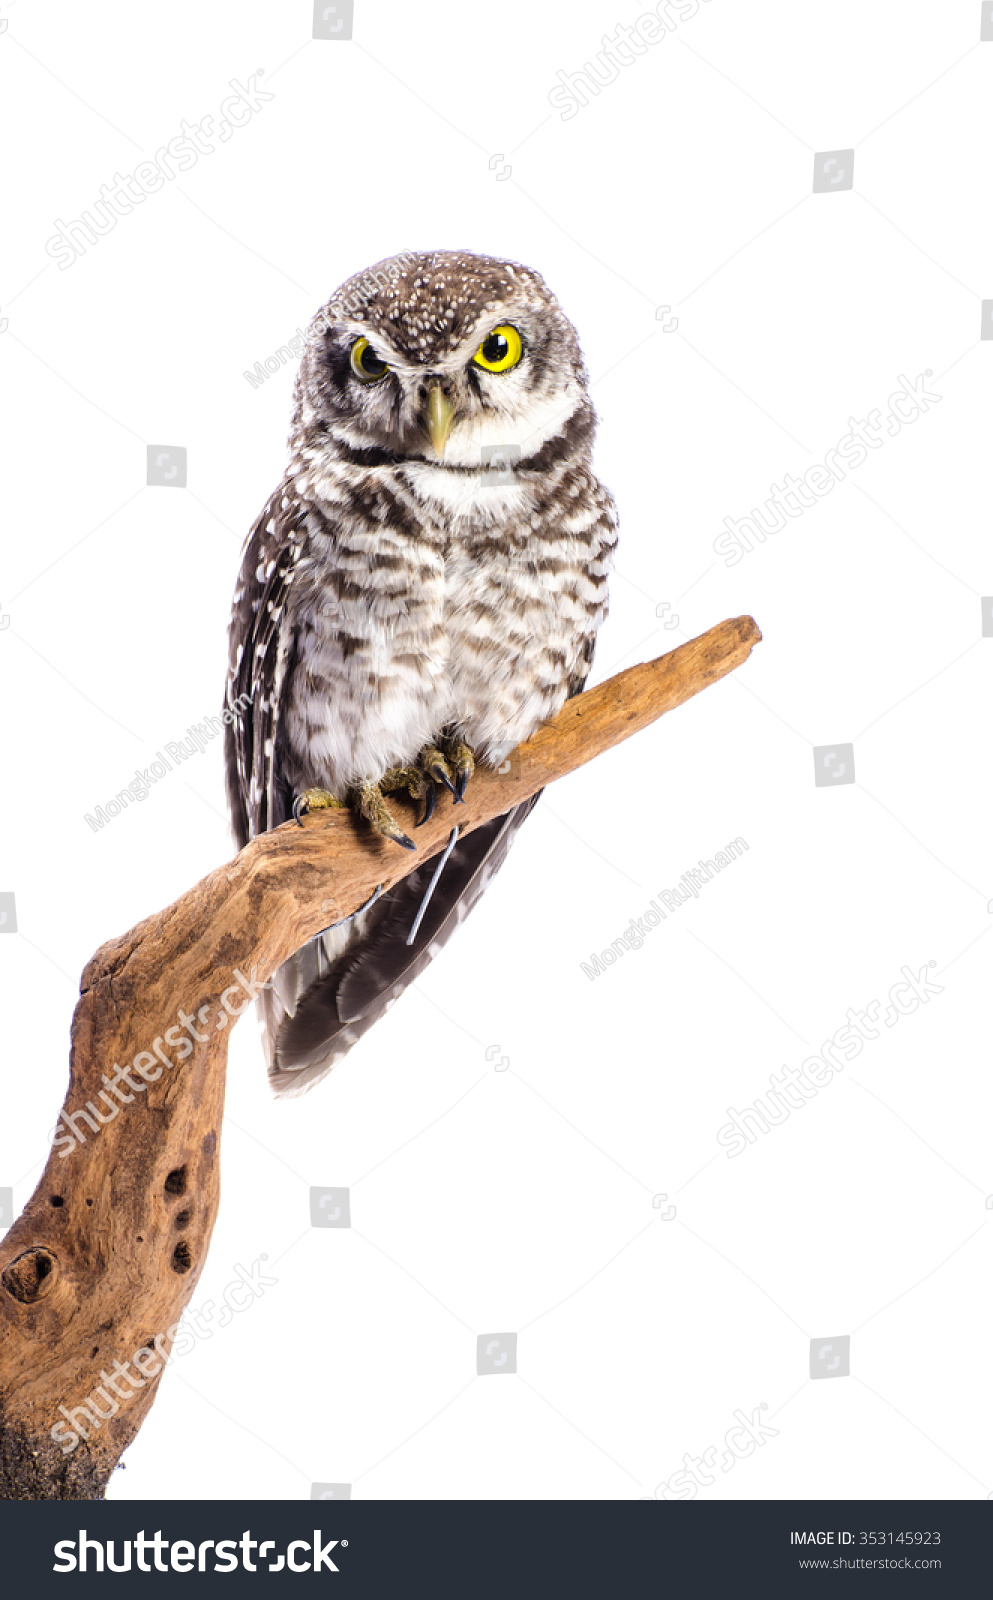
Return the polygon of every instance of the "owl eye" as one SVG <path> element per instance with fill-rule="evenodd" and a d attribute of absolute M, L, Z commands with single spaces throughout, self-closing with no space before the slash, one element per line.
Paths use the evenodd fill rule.
<path fill-rule="evenodd" d="M 503 372 L 511 369 L 519 363 L 523 352 L 522 340 L 516 329 L 510 325 L 501 325 L 492 331 L 476 352 L 473 359 L 477 365 L 490 372 Z"/>
<path fill-rule="evenodd" d="M 351 353 L 351 368 L 356 377 L 362 382 L 368 384 L 377 382 L 385 376 L 389 369 L 388 364 L 379 357 L 366 338 L 360 337 L 353 346 Z"/>

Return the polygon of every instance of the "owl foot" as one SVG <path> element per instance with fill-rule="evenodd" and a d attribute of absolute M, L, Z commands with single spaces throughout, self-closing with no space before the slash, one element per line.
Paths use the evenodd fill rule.
<path fill-rule="evenodd" d="M 406 835 L 401 832 L 383 800 L 383 794 L 406 792 L 414 802 L 424 800 L 424 813 L 414 827 L 422 827 L 433 815 L 436 805 L 436 785 L 440 784 L 452 794 L 454 803 L 463 803 L 466 786 L 475 768 L 473 752 L 460 740 L 443 736 L 438 745 L 427 745 L 420 751 L 416 763 L 390 768 L 378 784 L 366 784 L 355 790 L 357 810 L 385 837 L 411 848 L 415 848 Z"/>
<path fill-rule="evenodd" d="M 465 790 L 475 769 L 475 759 L 472 751 L 460 738 L 443 736 L 438 746 L 428 746 L 420 753 L 419 762 L 434 781 L 442 784 L 453 795 L 453 803 L 464 803 Z"/>
<path fill-rule="evenodd" d="M 295 797 L 292 809 L 292 814 L 295 821 L 302 827 L 302 815 L 314 810 L 330 808 L 344 808 L 346 803 L 322 788 L 310 788 Z"/>
<path fill-rule="evenodd" d="M 456 793 L 453 773 L 450 768 L 444 751 L 438 746 L 428 745 L 423 748 L 418 758 L 419 764 L 430 779 L 446 788 L 454 797 Z"/>
<path fill-rule="evenodd" d="M 455 780 L 455 803 L 464 803 L 464 795 L 469 782 L 475 771 L 475 757 L 470 747 L 461 739 L 454 738 L 444 741 L 449 764 L 453 772 Z"/>
<path fill-rule="evenodd" d="M 353 803 L 356 810 L 382 837 L 410 850 L 416 850 L 416 845 L 399 827 L 384 800 L 380 783 L 366 783 L 356 787 L 352 792 Z"/>
<path fill-rule="evenodd" d="M 424 800 L 425 804 L 424 814 L 415 827 L 423 826 L 433 814 L 436 802 L 435 786 L 431 778 L 421 765 L 406 765 L 388 770 L 379 784 L 382 793 L 396 793 L 405 790 L 414 801 Z"/>

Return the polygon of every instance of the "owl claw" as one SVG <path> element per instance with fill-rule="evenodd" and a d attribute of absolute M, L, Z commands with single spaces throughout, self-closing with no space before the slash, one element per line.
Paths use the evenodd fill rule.
<path fill-rule="evenodd" d="M 420 760 L 428 777 L 436 783 L 440 784 L 455 797 L 456 790 L 447 761 L 442 751 L 435 747 L 427 747 L 421 754 Z"/>
<path fill-rule="evenodd" d="M 384 800 L 381 784 L 367 783 L 354 790 L 355 805 L 360 815 L 384 838 L 406 849 L 416 850 L 417 846 L 399 827 Z M 384 783 L 394 778 L 397 774 L 387 774 Z"/>
<path fill-rule="evenodd" d="M 303 827 L 302 816 L 313 810 L 332 808 L 343 808 L 345 803 L 326 790 L 319 788 L 310 788 L 293 798 L 292 815 L 298 826 Z"/>
<path fill-rule="evenodd" d="M 425 808 L 424 813 L 420 820 L 415 824 L 415 828 L 419 828 L 429 821 L 434 812 L 436 804 L 436 792 L 434 784 L 430 782 L 426 785 L 425 800 Z"/>
<path fill-rule="evenodd" d="M 449 742 L 447 750 L 448 761 L 455 774 L 454 803 L 464 803 L 464 797 L 469 782 L 475 770 L 475 759 L 471 748 L 461 740 L 456 739 Z"/>
<path fill-rule="evenodd" d="M 406 790 L 414 802 L 424 799 L 425 804 L 424 814 L 414 827 L 421 827 L 428 821 L 434 812 L 436 799 L 434 784 L 425 769 L 419 765 L 407 765 L 389 769 L 380 782 L 379 788 L 382 793 L 393 793 Z"/>

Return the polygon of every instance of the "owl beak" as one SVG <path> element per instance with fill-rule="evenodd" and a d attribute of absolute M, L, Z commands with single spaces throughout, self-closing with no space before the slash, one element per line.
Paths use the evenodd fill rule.
<path fill-rule="evenodd" d="M 435 452 L 439 459 L 443 457 L 446 443 L 452 428 L 456 410 L 438 382 L 430 386 L 425 407 L 425 422 Z"/>

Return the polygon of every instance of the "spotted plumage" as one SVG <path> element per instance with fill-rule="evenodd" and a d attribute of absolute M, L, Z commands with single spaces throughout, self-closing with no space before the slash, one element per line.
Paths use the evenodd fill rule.
<path fill-rule="evenodd" d="M 540 276 L 526 267 L 458 251 L 395 257 L 349 280 L 311 322 L 295 389 L 287 471 L 247 540 L 233 607 L 226 702 L 235 717 L 226 734 L 227 789 L 237 845 L 286 821 L 315 791 L 355 805 L 385 833 L 378 788 L 388 770 L 415 767 L 426 750 L 466 748 L 483 764 L 497 764 L 583 687 L 606 606 L 606 578 L 617 531 L 613 501 L 591 470 L 595 417 L 576 333 Z M 407 942 L 436 862 L 424 863 L 359 917 L 314 941 L 285 964 L 262 1000 L 263 1033 L 271 1081 L 277 1092 L 300 1092 L 325 1074 L 427 964 L 485 887 L 533 802 L 457 841 L 412 943 Z"/>

